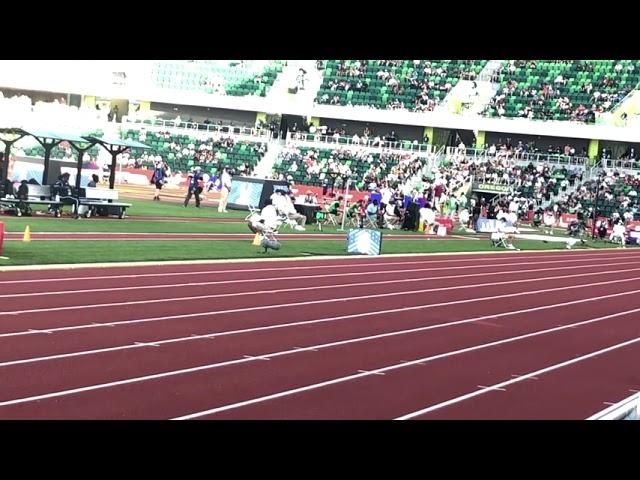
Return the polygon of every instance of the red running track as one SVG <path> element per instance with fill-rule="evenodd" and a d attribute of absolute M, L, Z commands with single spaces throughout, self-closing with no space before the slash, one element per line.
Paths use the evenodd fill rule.
<path fill-rule="evenodd" d="M 585 251 L 390 257 L 264 262 L 3 272 L 0 277 L 0 418 L 5 419 L 277 419 L 586 418 L 640 389 L 640 375 L 635 367 L 640 348 L 640 251 Z"/>

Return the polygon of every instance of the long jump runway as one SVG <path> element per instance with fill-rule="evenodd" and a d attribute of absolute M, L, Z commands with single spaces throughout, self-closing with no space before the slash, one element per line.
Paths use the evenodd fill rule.
<path fill-rule="evenodd" d="M 1 272 L 0 276 L 0 419 L 584 419 L 640 390 L 640 250 L 592 251 L 381 257 L 262 262 Z"/>

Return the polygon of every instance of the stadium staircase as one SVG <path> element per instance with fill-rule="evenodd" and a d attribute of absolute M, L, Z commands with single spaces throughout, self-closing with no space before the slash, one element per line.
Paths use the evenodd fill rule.
<path fill-rule="evenodd" d="M 283 143 L 280 141 L 273 141 L 273 140 L 268 143 L 268 149 L 263 158 L 259 161 L 254 170 L 252 176 L 259 178 L 270 178 L 272 175 L 276 161 L 279 157 L 284 147 Z"/>
<path fill-rule="evenodd" d="M 323 80 L 322 74 L 316 67 L 315 61 L 311 60 L 300 60 L 298 61 L 288 61 L 287 65 L 277 77 L 272 87 L 267 94 L 267 99 L 276 102 L 294 104 L 308 108 L 312 108 L 315 98 Z M 295 93 L 290 93 L 290 89 L 297 87 L 297 79 L 300 68 L 304 69 L 306 73 L 304 85 L 304 89 L 300 89 Z"/>
<path fill-rule="evenodd" d="M 473 81 L 467 80 L 460 81 L 452 90 L 446 100 L 446 103 L 460 101 L 462 108 L 461 113 L 465 114 L 476 115 L 481 114 L 489 103 L 492 98 L 497 94 L 499 87 L 499 83 L 491 81 L 503 62 L 499 60 L 490 60 L 480 73 L 475 81 L 476 85 L 475 90 L 473 87 Z"/>

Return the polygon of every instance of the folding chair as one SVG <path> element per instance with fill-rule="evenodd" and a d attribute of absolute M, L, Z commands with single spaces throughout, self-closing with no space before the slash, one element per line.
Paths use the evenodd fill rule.
<path fill-rule="evenodd" d="M 325 223 L 328 223 L 334 226 L 334 227 L 338 227 L 339 225 L 338 216 L 332 213 L 327 212 L 327 222 Z"/>
<path fill-rule="evenodd" d="M 506 249 L 514 250 L 518 250 L 513 244 L 507 243 L 507 238 L 505 234 L 497 232 L 491 233 L 491 241 L 493 247 L 502 247 Z"/>
<path fill-rule="evenodd" d="M 357 213 L 351 215 L 347 214 L 347 224 L 352 227 L 357 228 L 359 228 L 359 218 Z"/>
<path fill-rule="evenodd" d="M 626 237 L 624 233 L 618 233 L 614 232 L 612 232 L 609 238 L 609 241 L 614 244 L 620 246 L 618 247 L 626 248 Z"/>
<path fill-rule="evenodd" d="M 364 225 L 367 227 L 374 229 L 378 229 L 377 221 L 377 217 L 372 217 L 368 215 L 366 215 L 364 219 Z"/>
<path fill-rule="evenodd" d="M 280 216 L 276 214 L 274 215 L 270 215 L 265 218 L 266 217 L 263 217 L 264 223 L 266 228 L 270 231 L 277 233 L 278 229 L 280 228 L 282 224 L 282 220 Z"/>
<path fill-rule="evenodd" d="M 501 246 L 502 247 L 507 248 L 506 240 L 506 236 L 503 234 L 497 232 L 493 232 L 490 237 L 491 241 L 493 247 L 497 247 Z"/>
<path fill-rule="evenodd" d="M 248 206 L 249 212 L 249 214 L 245 217 L 245 221 L 247 221 L 255 214 L 260 214 L 260 210 L 258 208 L 251 205 Z"/>
<path fill-rule="evenodd" d="M 315 229 L 321 231 L 322 231 L 322 227 L 327 221 L 327 212 L 320 210 L 315 213 L 316 226 Z"/>
<path fill-rule="evenodd" d="M 400 222 L 396 222 L 395 224 L 390 223 L 389 220 L 388 215 L 385 214 L 383 217 L 383 222 L 384 228 L 392 230 L 401 228 L 401 224 Z"/>
<path fill-rule="evenodd" d="M 292 230 L 296 230 L 296 227 L 298 227 L 298 223 L 294 220 L 289 218 L 286 214 L 279 214 L 279 216 L 280 226 L 287 227 L 291 228 Z"/>

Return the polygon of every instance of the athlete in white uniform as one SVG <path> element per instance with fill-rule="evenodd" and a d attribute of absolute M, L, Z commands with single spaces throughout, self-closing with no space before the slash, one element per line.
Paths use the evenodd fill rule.
<path fill-rule="evenodd" d="M 262 210 L 260 214 L 256 213 L 250 216 L 248 220 L 248 228 L 254 233 L 260 235 L 260 244 L 264 249 L 265 254 L 269 248 L 276 250 L 279 250 L 281 246 L 275 235 L 275 231 L 279 225 L 277 213 L 273 205 L 267 205 Z"/>
<path fill-rule="evenodd" d="M 621 248 L 626 248 L 626 228 L 623 223 L 619 222 L 614 225 L 613 230 L 610 236 L 610 240 L 614 243 L 618 243 L 623 247 Z"/>
<path fill-rule="evenodd" d="M 544 229 L 546 234 L 554 235 L 553 234 L 553 227 L 555 223 L 555 217 L 552 211 L 548 210 L 544 212 L 543 217 Z"/>

